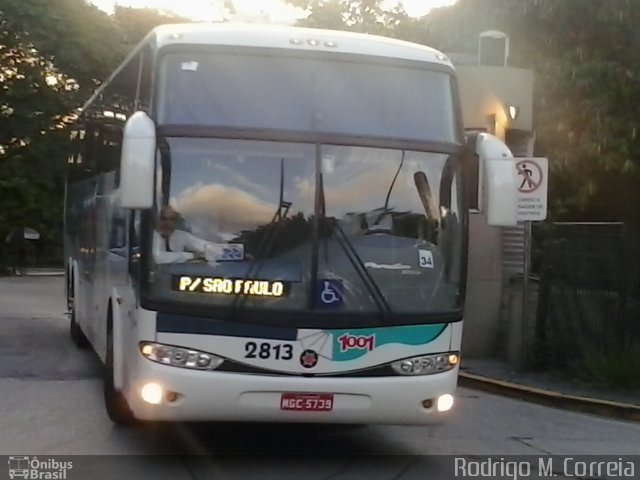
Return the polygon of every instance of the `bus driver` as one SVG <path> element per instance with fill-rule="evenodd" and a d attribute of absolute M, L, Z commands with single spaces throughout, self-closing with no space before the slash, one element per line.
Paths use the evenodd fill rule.
<path fill-rule="evenodd" d="M 156 262 L 160 264 L 169 263 L 179 263 L 196 259 L 209 260 L 210 255 L 216 256 L 214 250 L 216 245 L 195 236 L 187 231 L 176 229 L 177 224 L 181 218 L 179 213 L 170 205 L 166 205 L 161 208 L 156 224 L 153 241 L 153 250 L 155 254 Z M 215 260 L 212 256 L 211 261 Z"/>

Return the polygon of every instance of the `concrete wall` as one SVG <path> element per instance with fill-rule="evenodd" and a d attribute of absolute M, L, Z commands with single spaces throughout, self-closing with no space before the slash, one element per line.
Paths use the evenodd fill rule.
<path fill-rule="evenodd" d="M 502 290 L 501 228 L 487 226 L 485 217 L 481 214 L 471 214 L 469 220 L 469 254 L 466 303 L 465 310 L 465 324 L 463 333 L 462 350 L 465 356 L 474 357 L 481 357 L 494 356 L 499 332 Z"/>

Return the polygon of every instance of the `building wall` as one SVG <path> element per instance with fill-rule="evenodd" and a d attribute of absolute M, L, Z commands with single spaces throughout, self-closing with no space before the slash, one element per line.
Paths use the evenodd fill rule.
<path fill-rule="evenodd" d="M 464 122 L 465 128 L 487 127 L 487 117 L 495 114 L 497 127 L 496 132 L 497 136 L 504 138 L 505 128 L 512 128 L 531 131 L 533 127 L 533 72 L 529 70 L 509 67 L 478 66 L 456 66 Z M 514 121 L 508 118 L 507 105 L 513 105 L 519 107 L 519 112 Z"/>
<path fill-rule="evenodd" d="M 483 212 L 471 212 L 469 227 L 469 257 L 463 350 L 465 357 L 488 357 L 498 355 L 500 332 L 501 323 L 500 318 L 505 272 L 503 258 L 503 229 L 488 226 Z M 533 127 L 533 75 L 531 71 L 517 68 L 474 65 L 474 66 L 456 66 L 465 129 L 486 130 L 504 140 L 507 128 L 531 132 Z M 518 106 L 518 116 L 512 120 L 508 114 L 508 105 Z"/>
<path fill-rule="evenodd" d="M 469 220 L 469 254 L 466 301 L 465 306 L 465 324 L 463 332 L 462 350 L 465 356 L 472 357 L 486 357 L 495 356 L 499 332 L 502 290 L 501 228 L 488 226 L 485 217 L 480 214 L 471 214 Z"/>

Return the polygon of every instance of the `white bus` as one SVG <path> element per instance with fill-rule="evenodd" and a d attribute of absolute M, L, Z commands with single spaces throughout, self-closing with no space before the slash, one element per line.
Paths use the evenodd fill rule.
<path fill-rule="evenodd" d="M 363 424 L 424 424 L 440 418 L 452 407 L 460 359 L 466 271 L 467 213 L 463 191 L 463 163 L 469 151 L 464 139 L 454 68 L 445 55 L 424 46 L 361 34 L 300 28 L 217 24 L 164 25 L 152 31 L 83 107 L 72 136 L 65 210 L 66 273 L 71 337 L 78 346 L 91 346 L 105 363 L 104 394 L 107 413 L 116 424 L 140 420 L 321 422 Z M 482 134 L 476 146 L 485 170 L 486 210 L 492 225 L 515 223 L 515 176 L 508 149 L 496 138 Z"/>

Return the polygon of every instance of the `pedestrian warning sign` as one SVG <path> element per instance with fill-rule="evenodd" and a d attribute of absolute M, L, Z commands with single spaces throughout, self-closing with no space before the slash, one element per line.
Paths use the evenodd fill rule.
<path fill-rule="evenodd" d="M 518 221 L 538 221 L 545 220 L 547 216 L 548 169 L 548 158 L 516 158 L 515 166 L 517 177 L 518 199 L 517 217 Z"/>

